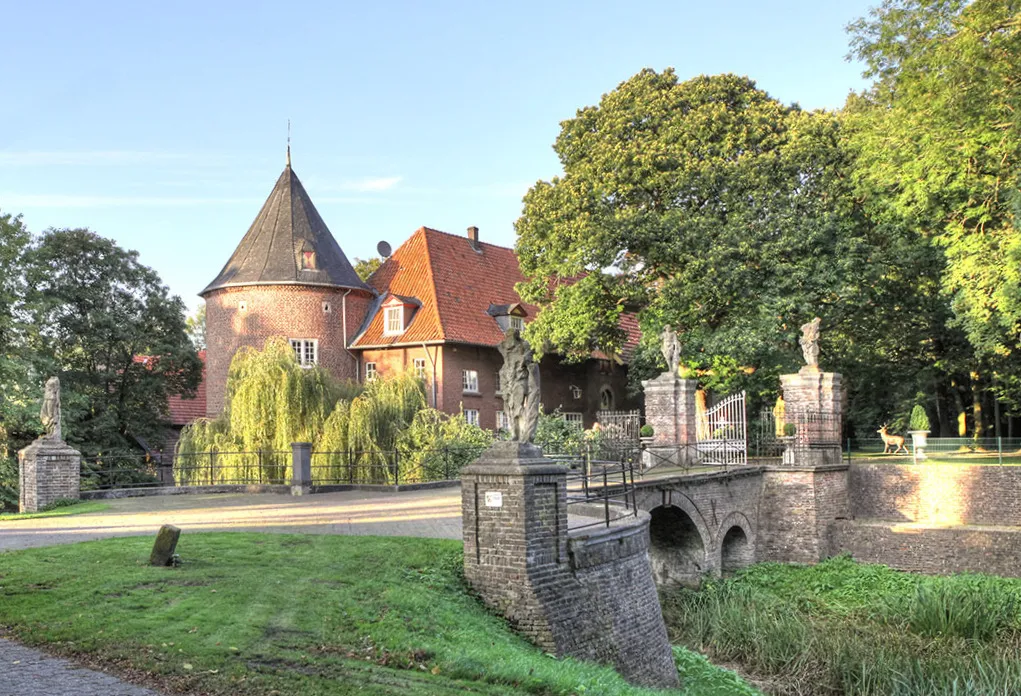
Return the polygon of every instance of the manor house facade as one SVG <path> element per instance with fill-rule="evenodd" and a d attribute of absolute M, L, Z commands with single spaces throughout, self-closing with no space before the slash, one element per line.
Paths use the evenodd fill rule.
<path fill-rule="evenodd" d="M 462 236 L 422 227 L 396 249 L 366 281 L 361 280 L 288 163 L 255 220 L 217 277 L 200 294 L 206 302 L 206 416 L 213 417 L 223 411 L 228 368 L 236 351 L 243 346 L 261 348 L 270 336 L 287 336 L 301 365 L 322 365 L 338 378 L 366 382 L 399 370 L 411 370 L 424 380 L 428 405 L 450 414 L 463 413 L 466 419 L 488 429 L 498 428 L 503 420 L 498 371 L 503 361 L 496 348 L 507 328 L 521 328 L 537 314 L 537 308 L 521 301 L 514 284 L 524 280 L 513 250 L 481 241 L 476 226 Z M 569 364 L 552 355 L 541 361 L 542 402 L 546 411 L 560 409 L 568 420 L 591 428 L 598 410 L 635 407 L 626 390 L 627 361 L 640 336 L 633 315 L 625 315 L 622 325 L 629 337 L 623 355 L 609 356 L 597 353 L 582 364 Z"/>

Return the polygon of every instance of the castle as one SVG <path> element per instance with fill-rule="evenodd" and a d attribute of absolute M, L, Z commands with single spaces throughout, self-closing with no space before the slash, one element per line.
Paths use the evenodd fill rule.
<path fill-rule="evenodd" d="M 206 333 L 205 414 L 214 418 L 224 407 L 227 374 L 232 357 L 243 345 L 261 349 L 268 337 L 287 336 L 301 365 L 321 365 L 340 379 L 368 382 L 395 371 L 411 370 L 424 381 L 428 405 L 489 429 L 500 428 L 503 418 L 498 372 L 502 362 L 496 347 L 507 328 L 523 328 L 539 309 L 520 300 L 514 286 L 524 280 L 513 250 L 480 241 L 478 227 L 469 227 L 465 237 L 422 227 L 394 251 L 365 282 L 361 279 L 319 214 L 289 160 L 260 211 L 225 266 L 200 293 L 206 303 Z M 626 314 L 621 323 L 629 338 L 621 355 L 596 354 L 584 363 L 567 363 L 552 354 L 541 361 L 542 401 L 547 412 L 559 409 L 567 420 L 588 428 L 595 423 L 597 411 L 637 407 L 627 393 L 627 362 L 640 337 L 634 316 Z"/>

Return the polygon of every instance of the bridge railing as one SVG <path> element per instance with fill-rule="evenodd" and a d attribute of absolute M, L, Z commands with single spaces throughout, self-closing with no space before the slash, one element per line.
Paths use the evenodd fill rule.
<path fill-rule="evenodd" d="M 601 526 L 610 527 L 614 521 L 626 517 L 636 517 L 638 513 L 635 497 L 635 466 L 632 461 L 623 458 L 617 461 L 585 459 L 559 460 L 570 468 L 567 477 L 567 497 L 568 515 L 594 519 L 591 523 L 570 523 L 571 530 Z M 599 518 L 594 518 L 592 514 L 599 508 Z"/>

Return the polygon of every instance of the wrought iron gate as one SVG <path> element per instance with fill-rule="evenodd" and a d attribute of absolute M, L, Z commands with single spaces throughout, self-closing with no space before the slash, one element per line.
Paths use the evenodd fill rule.
<path fill-rule="evenodd" d="M 696 445 L 701 463 L 728 466 L 747 464 L 747 429 L 745 403 L 746 396 L 744 391 L 727 397 L 716 405 L 702 413 L 696 414 Z"/>

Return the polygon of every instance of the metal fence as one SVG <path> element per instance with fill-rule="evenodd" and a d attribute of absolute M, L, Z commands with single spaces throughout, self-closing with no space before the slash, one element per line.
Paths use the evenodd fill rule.
<path fill-rule="evenodd" d="M 171 455 L 129 454 L 106 455 L 82 458 L 81 490 L 136 489 L 182 486 L 259 485 L 291 485 L 293 473 L 292 451 L 260 451 L 210 452 Z M 313 452 L 311 456 L 312 486 L 370 484 L 397 485 L 456 479 L 462 467 L 476 459 L 485 448 L 481 446 L 454 445 L 436 449 L 352 450 L 332 452 Z"/>
<path fill-rule="evenodd" d="M 479 457 L 485 449 L 485 446 L 453 445 L 441 448 L 413 450 L 398 448 L 391 450 L 353 450 L 311 453 L 311 472 L 313 485 L 372 484 L 400 485 L 458 479 L 462 468 Z"/>
<path fill-rule="evenodd" d="M 904 435 L 904 448 L 899 450 L 899 454 L 894 454 L 894 445 L 888 445 L 880 438 L 859 438 L 849 439 L 844 442 L 844 449 L 849 458 L 866 458 L 876 461 L 888 461 L 901 463 L 905 460 L 914 460 L 924 458 L 916 456 L 923 451 L 925 460 L 983 464 L 1021 464 L 1021 438 L 994 437 L 986 438 L 967 438 L 957 437 L 941 438 L 927 437 L 925 447 L 916 449 L 911 435 Z"/>

